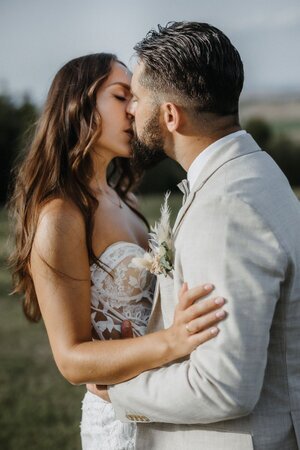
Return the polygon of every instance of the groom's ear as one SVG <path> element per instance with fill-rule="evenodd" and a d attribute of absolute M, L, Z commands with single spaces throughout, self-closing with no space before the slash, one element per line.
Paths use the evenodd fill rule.
<path fill-rule="evenodd" d="M 182 120 L 182 112 L 179 107 L 172 103 L 163 103 L 161 109 L 162 107 L 162 114 L 164 122 L 167 128 L 170 133 L 177 131 L 181 124 Z"/>

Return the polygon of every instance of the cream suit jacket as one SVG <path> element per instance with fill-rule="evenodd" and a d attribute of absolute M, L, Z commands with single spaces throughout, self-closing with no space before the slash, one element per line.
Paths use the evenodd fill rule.
<path fill-rule="evenodd" d="M 180 287 L 185 280 L 190 287 L 209 282 L 217 286 L 212 296 L 221 295 L 226 298 L 227 319 L 220 324 L 220 333 L 216 338 L 200 346 L 187 358 L 157 369 L 145 372 L 131 380 L 109 388 L 109 394 L 119 420 L 138 422 L 136 449 L 175 450 L 189 449 L 212 450 L 296 450 L 300 444 L 300 210 L 299 203 L 282 172 L 268 154 L 260 149 L 250 135 L 246 134 L 238 137 L 218 150 L 206 164 L 178 215 L 174 228 L 175 240 L 175 256 L 173 277 L 160 276 L 148 329 L 151 332 L 171 325 Z"/>

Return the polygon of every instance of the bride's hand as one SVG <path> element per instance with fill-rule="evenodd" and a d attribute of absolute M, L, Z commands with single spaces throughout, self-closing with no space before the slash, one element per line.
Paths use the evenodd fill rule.
<path fill-rule="evenodd" d="M 214 337 L 220 332 L 216 324 L 226 317 L 226 312 L 220 308 L 224 305 L 225 301 L 222 297 L 204 299 L 197 303 L 195 301 L 201 299 L 211 293 L 214 288 L 211 284 L 188 289 L 187 283 L 184 283 L 179 294 L 179 302 L 175 310 L 173 323 L 171 327 L 166 330 L 168 334 L 169 343 L 171 350 L 175 355 L 178 358 L 188 355 L 198 346 Z"/>

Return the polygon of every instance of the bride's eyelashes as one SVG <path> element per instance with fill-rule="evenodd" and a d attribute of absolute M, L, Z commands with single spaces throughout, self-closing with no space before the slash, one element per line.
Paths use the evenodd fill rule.
<path fill-rule="evenodd" d="M 127 100 L 126 97 L 117 95 L 114 95 L 114 97 L 120 101 L 126 101 Z"/>
<path fill-rule="evenodd" d="M 128 101 L 132 98 L 131 97 L 130 95 L 124 95 L 126 94 L 122 95 L 114 94 L 112 95 L 118 100 L 123 102 Z"/>

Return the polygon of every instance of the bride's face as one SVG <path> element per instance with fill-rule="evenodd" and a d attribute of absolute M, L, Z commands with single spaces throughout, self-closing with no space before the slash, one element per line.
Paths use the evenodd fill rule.
<path fill-rule="evenodd" d="M 98 153 L 107 156 L 111 158 L 116 157 L 131 157 L 131 152 L 130 142 L 132 137 L 131 119 L 131 115 L 126 112 L 127 106 L 131 99 L 130 89 L 131 75 L 128 69 L 118 62 L 114 62 L 112 68 L 110 75 L 97 92 L 96 105 L 98 111 L 101 117 L 101 133 L 95 149 Z"/>

